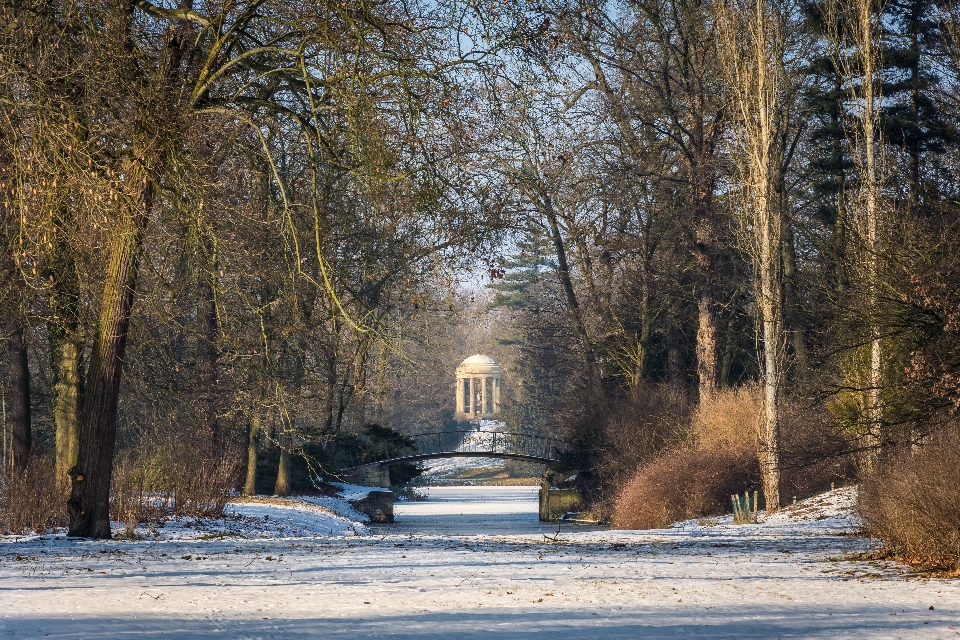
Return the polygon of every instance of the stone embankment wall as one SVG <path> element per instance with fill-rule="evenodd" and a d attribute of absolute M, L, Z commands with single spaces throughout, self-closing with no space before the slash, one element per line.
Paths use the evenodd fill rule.
<path fill-rule="evenodd" d="M 371 523 L 394 523 L 394 502 L 395 496 L 393 492 L 389 491 L 371 491 L 364 499 L 351 501 L 350 504 L 358 511 L 366 515 L 370 518 Z"/>
<path fill-rule="evenodd" d="M 581 492 L 576 489 L 557 489 L 551 488 L 547 485 L 543 485 L 540 490 L 539 499 L 539 520 L 546 522 L 554 522 L 560 517 L 567 513 L 576 511 L 582 500 Z"/>

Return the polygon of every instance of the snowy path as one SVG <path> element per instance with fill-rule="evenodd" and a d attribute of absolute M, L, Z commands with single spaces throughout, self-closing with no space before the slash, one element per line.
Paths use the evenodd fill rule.
<path fill-rule="evenodd" d="M 434 502 L 404 504 L 398 511 L 406 523 L 370 536 L 237 538 L 198 540 L 178 538 L 136 542 L 74 542 L 48 537 L 17 541 L 0 538 L 0 637 L 128 638 L 141 636 L 252 638 L 524 638 L 528 637 L 611 638 L 948 638 L 960 636 L 960 582 L 906 579 L 893 566 L 839 560 L 842 555 L 869 548 L 869 541 L 838 535 L 845 521 L 826 510 L 808 513 L 803 521 L 784 516 L 766 525 L 690 527 L 651 532 L 562 532 L 556 542 L 546 541 L 538 525 L 520 524 L 524 508 L 534 520 L 536 503 L 499 487 L 470 487 L 459 501 L 450 487 L 436 493 Z M 481 514 L 495 524 L 483 534 L 477 531 Z M 431 531 L 431 518 L 445 518 L 442 526 Z"/>

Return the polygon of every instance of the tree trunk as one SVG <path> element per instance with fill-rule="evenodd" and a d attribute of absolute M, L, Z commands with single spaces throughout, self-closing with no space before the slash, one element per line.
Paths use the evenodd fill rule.
<path fill-rule="evenodd" d="M 767 512 L 780 510 L 780 483 L 781 477 L 780 452 L 779 405 L 780 399 L 778 351 L 777 347 L 780 330 L 775 320 L 764 318 L 763 323 L 764 351 L 764 413 L 759 442 L 758 454 L 761 470 L 763 489 Z M 770 315 L 772 309 L 763 315 Z"/>
<path fill-rule="evenodd" d="M 80 333 L 80 287 L 76 261 L 68 245 L 62 240 L 57 240 L 49 257 L 47 271 L 52 287 L 51 301 L 53 308 L 53 314 L 47 325 L 50 341 L 50 356 L 53 381 L 53 400 L 52 407 L 55 432 L 55 467 L 57 483 L 66 485 L 69 479 L 68 470 L 77 462 L 80 404 L 82 393 L 81 364 L 82 344 L 78 337 Z M 70 232 L 66 222 L 59 222 L 55 233 L 62 237 Z M 61 213 L 62 220 L 74 220 L 73 211 L 64 208 Z"/>
<path fill-rule="evenodd" d="M 883 354 L 880 328 L 877 321 L 879 299 L 878 290 L 880 239 L 881 230 L 878 190 L 878 159 L 876 155 L 878 139 L 877 97 L 874 92 L 876 77 L 877 55 L 873 42 L 878 30 L 874 25 L 873 16 L 874 4 L 868 0 L 855 0 L 853 10 L 853 32 L 861 78 L 861 84 L 863 109 L 860 122 L 863 163 L 860 167 L 863 199 L 864 228 L 867 290 L 867 313 L 870 318 L 870 348 L 869 381 L 866 395 L 867 405 L 867 421 L 862 440 L 863 455 L 862 464 L 867 471 L 873 466 L 883 424 L 882 390 L 883 386 Z"/>
<path fill-rule="evenodd" d="M 261 430 L 262 420 L 260 410 L 256 409 L 252 416 L 248 441 L 248 454 L 246 474 L 243 492 L 243 495 L 250 496 L 256 495 L 256 475 L 258 459 L 259 443 L 259 438 Z"/>
<path fill-rule="evenodd" d="M 781 477 L 780 444 L 780 387 L 784 338 L 783 332 L 782 233 L 782 218 L 779 199 L 773 198 L 771 184 L 779 184 L 771 175 L 779 165 L 779 156 L 770 157 L 760 152 L 754 152 L 756 166 L 752 167 L 752 177 L 760 187 L 753 197 L 753 221 L 751 228 L 757 246 L 758 302 L 762 325 L 763 343 L 763 387 L 764 391 L 763 418 L 759 434 L 758 453 L 767 513 L 780 510 L 780 483 Z M 772 125 L 761 122 L 753 147 L 765 150 L 771 149 Z M 759 82 L 758 92 L 764 89 L 764 82 Z M 778 105 L 769 104 L 771 111 Z M 764 80 L 766 76 L 761 73 L 759 79 Z"/>
<path fill-rule="evenodd" d="M 10 406 L 9 417 L 11 424 L 13 468 L 15 472 L 22 473 L 28 465 L 32 450 L 32 434 L 30 396 L 30 379 L 27 350 L 24 341 L 23 327 L 17 324 L 8 340 L 8 352 L 10 387 Z"/>
<path fill-rule="evenodd" d="M 796 250 L 793 230 L 788 220 L 784 225 L 783 262 L 783 283 L 785 310 L 785 327 L 793 353 L 795 368 L 795 379 L 803 381 L 809 371 L 809 360 L 802 323 L 800 300 L 797 293 Z"/>
<path fill-rule="evenodd" d="M 289 439 L 284 428 L 278 439 L 280 444 L 280 456 L 277 477 L 274 491 L 274 495 L 281 496 L 289 496 L 291 492 L 291 456 L 289 450 Z"/>
<path fill-rule="evenodd" d="M 760 308 L 762 319 L 763 343 L 763 360 L 764 414 L 759 436 L 758 458 L 760 463 L 763 488 L 767 512 L 780 510 L 780 426 L 779 422 L 782 337 L 782 315 L 780 271 L 780 244 L 779 218 L 775 211 L 769 211 L 763 215 L 765 229 L 759 230 L 760 238 L 759 274 L 760 278 Z"/>
<path fill-rule="evenodd" d="M 701 402 L 713 394 L 716 388 L 717 336 L 717 323 L 714 285 L 716 276 L 714 251 L 715 233 L 712 211 L 709 194 L 700 194 L 696 206 L 696 219 L 694 256 L 697 269 L 698 289 L 697 299 L 698 313 L 698 327 L 696 337 L 696 351 L 699 397 Z"/>
<path fill-rule="evenodd" d="M 208 435 L 213 454 L 218 457 L 222 454 L 224 445 L 218 422 L 217 361 L 218 321 L 213 283 L 215 263 L 212 257 L 212 243 L 206 237 L 203 244 L 207 250 L 206 258 L 211 267 L 211 273 L 201 272 L 199 280 L 199 297 L 197 313 L 198 331 L 197 362 L 199 376 L 200 390 L 199 396 L 202 427 Z"/>
<path fill-rule="evenodd" d="M 646 370 L 646 366 L 650 344 L 651 328 L 653 323 L 650 311 L 650 272 L 649 265 L 645 265 L 644 269 L 641 276 L 641 297 L 639 307 L 641 318 L 641 327 L 639 339 L 640 351 L 638 361 L 636 364 L 637 368 L 636 376 L 639 383 L 644 378 Z"/>
<path fill-rule="evenodd" d="M 600 374 L 594 348 L 584 322 L 578 298 L 572 282 L 565 246 L 550 196 L 544 195 L 543 209 L 549 225 L 558 263 L 558 275 L 567 300 L 571 318 L 579 335 L 585 353 L 588 387 L 596 399 L 600 399 Z"/>
<path fill-rule="evenodd" d="M 667 323 L 666 330 L 667 370 L 668 384 L 674 392 L 687 391 L 687 382 L 680 342 L 679 331 L 677 327 L 678 323 L 674 321 Z M 679 318 L 679 306 L 674 298 L 669 301 L 670 317 L 674 319 Z"/>
<path fill-rule="evenodd" d="M 88 369 L 80 423 L 80 439 L 76 464 L 69 471 L 73 485 L 67 507 L 70 517 L 69 536 L 110 538 L 109 495 L 116 434 L 116 420 L 118 397 L 131 312 L 135 297 L 136 275 L 143 233 L 153 202 L 153 185 L 149 169 L 131 166 L 131 181 L 137 173 L 143 175 L 135 210 L 124 212 L 113 239 L 109 265 L 103 293 L 101 311 Z"/>
<path fill-rule="evenodd" d="M 55 429 L 56 467 L 57 481 L 65 483 L 68 479 L 68 470 L 76 464 L 79 442 L 78 432 L 80 407 L 80 350 L 79 345 L 66 337 L 55 344 L 53 353 L 54 389 L 53 416 Z"/>
<path fill-rule="evenodd" d="M 731 373 L 735 351 L 735 337 L 734 333 L 735 325 L 735 316 L 731 314 L 726 327 L 723 355 L 720 361 L 720 378 L 725 386 L 733 386 L 733 381 L 731 378 Z"/>
<path fill-rule="evenodd" d="M 739 166 L 745 197 L 742 207 L 744 222 L 741 227 L 754 263 L 757 302 L 763 337 L 763 415 L 759 431 L 757 451 L 767 512 L 774 512 L 780 509 L 780 387 L 784 344 L 783 327 L 783 214 L 785 202 L 783 173 L 787 159 L 784 143 L 791 105 L 783 101 L 784 95 L 791 95 L 784 51 L 784 36 L 792 26 L 781 5 L 771 0 L 748 0 L 717 5 L 717 21 L 721 52 L 732 90 L 734 109 L 738 116 L 736 138 L 739 143 L 734 158 Z"/>

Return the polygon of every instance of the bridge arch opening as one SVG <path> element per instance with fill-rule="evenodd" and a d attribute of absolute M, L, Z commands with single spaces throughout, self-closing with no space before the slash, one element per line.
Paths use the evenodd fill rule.
<path fill-rule="evenodd" d="M 545 465 L 557 463 L 557 443 L 551 438 L 533 434 L 490 428 L 493 421 L 485 421 L 482 425 L 470 430 L 442 431 L 412 435 L 416 445 L 414 449 L 402 455 L 384 455 L 372 460 L 366 460 L 362 463 L 345 470 L 351 483 L 389 487 L 389 467 L 396 464 L 413 463 L 446 458 L 479 458 L 522 461 Z"/>

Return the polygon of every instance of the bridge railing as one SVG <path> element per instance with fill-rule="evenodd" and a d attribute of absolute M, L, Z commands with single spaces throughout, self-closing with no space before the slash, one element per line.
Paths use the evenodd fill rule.
<path fill-rule="evenodd" d="M 408 449 L 402 453 L 393 450 L 380 452 L 371 452 L 361 460 L 355 460 L 351 466 L 371 464 L 388 460 L 400 460 L 410 457 L 455 453 L 461 454 L 474 453 L 481 455 L 516 455 L 549 460 L 553 460 L 559 449 L 557 441 L 552 438 L 518 432 L 502 431 L 456 430 L 414 434 L 410 436 L 415 441 L 415 449 Z"/>
<path fill-rule="evenodd" d="M 552 459 L 557 448 L 554 439 L 525 433 L 502 431 L 466 431 L 440 432 L 414 435 L 420 455 L 455 452 L 462 453 L 510 454 Z"/>

